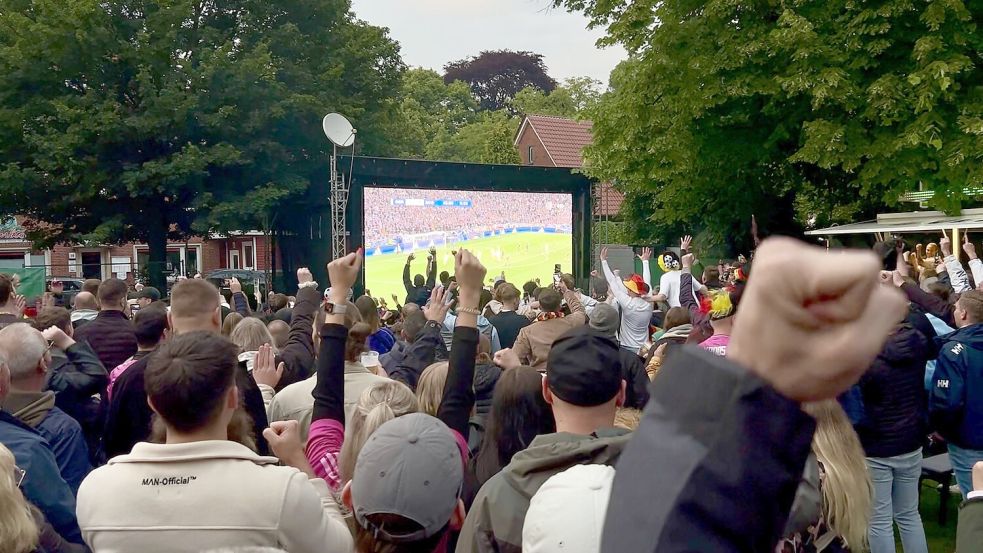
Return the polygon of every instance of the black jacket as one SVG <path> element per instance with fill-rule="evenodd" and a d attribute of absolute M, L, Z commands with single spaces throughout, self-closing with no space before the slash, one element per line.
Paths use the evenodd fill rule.
<path fill-rule="evenodd" d="M 626 383 L 626 398 L 624 406 L 630 408 L 642 409 L 649 400 L 649 395 L 648 388 L 650 380 L 645 369 L 645 361 L 638 355 L 620 347 L 619 352 L 622 376 Z"/>
<path fill-rule="evenodd" d="M 405 264 L 402 278 L 407 295 L 404 303 L 413 303 L 423 307 L 428 303 L 430 295 L 434 288 L 436 283 L 436 261 L 429 264 L 427 277 L 425 285 L 420 287 L 414 286 L 410 276 L 410 261 Z"/>
<path fill-rule="evenodd" d="M 129 454 L 136 443 L 148 440 L 151 435 L 153 414 L 147 403 L 144 378 L 147 367 L 154 354 L 150 354 L 131 365 L 115 382 L 111 401 L 108 407 L 103 442 L 104 459 L 109 459 L 118 455 Z M 260 455 L 269 455 L 269 446 L 261 433 L 268 425 L 262 394 L 251 376 L 247 373 L 244 362 L 236 373 L 236 381 L 245 410 L 252 418 L 257 450 Z"/>
<path fill-rule="evenodd" d="M 702 551 L 719 553 L 772 551 L 780 538 L 809 454 L 816 422 L 798 406 L 741 367 L 697 348 L 685 347 L 670 357 L 651 387 L 651 396 L 644 418 L 619 460 L 602 536 L 601 553 L 668 553 Z"/>
<path fill-rule="evenodd" d="M 320 303 L 321 295 L 316 288 L 308 287 L 299 290 L 296 297 L 296 303 L 291 312 L 290 329 L 287 341 L 279 351 L 278 362 L 283 361 L 285 365 L 284 373 L 275 388 L 278 392 L 289 385 L 306 379 L 313 375 L 315 370 L 315 361 L 313 339 L 313 324 L 315 313 Z"/>
<path fill-rule="evenodd" d="M 96 318 L 89 323 L 76 329 L 74 337 L 76 341 L 83 341 L 88 343 L 106 369 L 110 371 L 125 361 L 137 351 L 138 346 L 133 325 L 122 311 L 100 311 Z"/>
<path fill-rule="evenodd" d="M 883 348 L 859 383 L 864 411 L 864 416 L 856 428 L 867 457 L 891 457 L 913 452 L 923 447 L 927 432 L 927 397 L 924 385 L 925 365 L 930 356 L 927 337 L 909 325 L 904 324 L 889 337 Z"/>
<path fill-rule="evenodd" d="M 77 342 L 65 351 L 55 348 L 51 350 L 51 363 L 47 377 L 45 389 L 55 392 L 55 405 L 79 422 L 85 436 L 91 460 L 96 461 L 99 441 L 103 433 L 104 415 L 103 404 L 96 395 L 103 395 L 108 383 L 108 372 L 91 348 L 85 342 Z"/>
<path fill-rule="evenodd" d="M 428 321 L 413 343 L 404 349 L 404 353 L 395 366 L 388 374 L 390 378 L 403 383 L 415 391 L 420 375 L 429 365 L 435 362 L 438 350 L 444 349 L 444 344 L 441 335 L 442 323 Z"/>
<path fill-rule="evenodd" d="M 491 323 L 498 331 L 500 343 L 502 348 L 512 348 L 516 340 L 521 329 L 531 324 L 531 322 L 527 317 L 520 315 L 513 311 L 502 311 L 488 318 Z"/>

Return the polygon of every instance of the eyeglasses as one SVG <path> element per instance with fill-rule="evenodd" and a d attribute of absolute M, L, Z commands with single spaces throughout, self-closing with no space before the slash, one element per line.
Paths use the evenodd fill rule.
<path fill-rule="evenodd" d="M 52 340 L 47 340 L 47 345 L 45 350 L 44 351 L 43 355 L 49 353 L 50 349 L 51 350 L 54 345 L 54 341 Z"/>

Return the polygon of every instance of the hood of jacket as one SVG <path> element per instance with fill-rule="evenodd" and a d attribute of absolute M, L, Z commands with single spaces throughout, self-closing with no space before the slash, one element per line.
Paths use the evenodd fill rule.
<path fill-rule="evenodd" d="M 660 340 L 667 339 L 685 340 L 689 335 L 693 328 L 691 324 L 683 324 L 666 331 L 660 336 Z"/>
<path fill-rule="evenodd" d="M 478 411 L 484 414 L 490 411 L 494 389 L 502 372 L 501 368 L 493 364 L 480 364 L 475 367 L 474 382 L 474 391 L 476 399 L 476 407 Z"/>
<path fill-rule="evenodd" d="M 55 395 L 53 391 L 37 392 L 31 392 L 11 391 L 4 402 L 4 409 L 29 426 L 35 428 L 40 424 L 55 405 Z"/>
<path fill-rule="evenodd" d="M 964 327 L 946 335 L 935 338 L 939 346 L 943 346 L 948 342 L 953 341 L 975 348 L 973 349 L 983 350 L 983 323 L 979 323 Z"/>
<path fill-rule="evenodd" d="M 526 449 L 516 454 L 508 465 L 502 470 L 504 480 L 528 501 L 549 477 L 574 465 L 581 464 L 605 464 L 613 466 L 631 437 L 629 430 L 615 428 L 599 429 L 591 436 L 560 432 L 537 436 Z"/>
<path fill-rule="evenodd" d="M 927 361 L 929 356 L 929 349 L 927 340 L 923 334 L 910 325 L 902 325 L 896 332 L 889 336 L 879 356 L 890 364 L 896 364 L 907 361 L 920 360 Z"/>
<path fill-rule="evenodd" d="M 96 318 L 99 312 L 95 310 L 85 309 L 77 309 L 72 311 L 71 316 L 71 320 L 73 323 L 81 320 L 85 320 L 90 321 Z"/>

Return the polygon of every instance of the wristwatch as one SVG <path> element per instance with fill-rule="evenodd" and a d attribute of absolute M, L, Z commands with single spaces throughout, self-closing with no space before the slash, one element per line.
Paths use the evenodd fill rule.
<path fill-rule="evenodd" d="M 327 314 L 342 315 L 346 314 L 348 309 L 348 304 L 336 304 L 325 298 L 322 303 L 322 307 Z"/>

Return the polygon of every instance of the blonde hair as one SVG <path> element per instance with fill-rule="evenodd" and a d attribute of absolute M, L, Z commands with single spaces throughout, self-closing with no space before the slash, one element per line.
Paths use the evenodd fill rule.
<path fill-rule="evenodd" d="M 615 417 L 614 426 L 618 428 L 622 428 L 631 431 L 635 431 L 639 426 L 642 414 L 642 411 L 638 409 L 621 407 L 617 409 Z"/>
<path fill-rule="evenodd" d="M 18 486 L 14 476 L 15 466 L 15 460 L 13 454 L 4 445 L 0 444 L 0 543 L 5 553 L 27 553 L 33 551 L 38 545 L 39 530 L 32 513 L 31 507 L 24 497 Z"/>
<path fill-rule="evenodd" d="M 268 343 L 273 349 L 274 354 L 278 353 L 274 339 L 263 321 L 254 317 L 247 317 L 237 324 L 229 337 L 232 342 L 239 347 L 240 352 L 258 351 L 261 346 Z"/>
<path fill-rule="evenodd" d="M 805 405 L 804 410 L 816 419 L 817 425 L 812 447 L 822 467 L 823 477 L 821 485 L 823 499 L 822 506 L 824 518 L 831 531 L 841 538 L 851 551 L 866 551 L 869 522 L 872 506 L 873 489 L 865 461 L 865 455 L 859 439 L 843 409 L 835 399 Z"/>
<path fill-rule="evenodd" d="M 420 411 L 436 417 L 443 395 L 449 367 L 448 362 L 437 362 L 427 367 L 420 376 L 417 388 L 416 395 L 419 402 Z"/>
<path fill-rule="evenodd" d="M 352 479 L 358 454 L 373 432 L 383 424 L 394 418 L 419 411 L 418 399 L 406 385 L 396 381 L 380 382 L 362 392 L 348 425 L 348 431 L 339 458 L 339 467 L 342 481 L 346 482 Z"/>
<path fill-rule="evenodd" d="M 221 334 L 226 337 L 230 337 L 233 331 L 244 318 L 242 315 L 236 312 L 230 312 L 225 318 L 223 322 Z"/>

